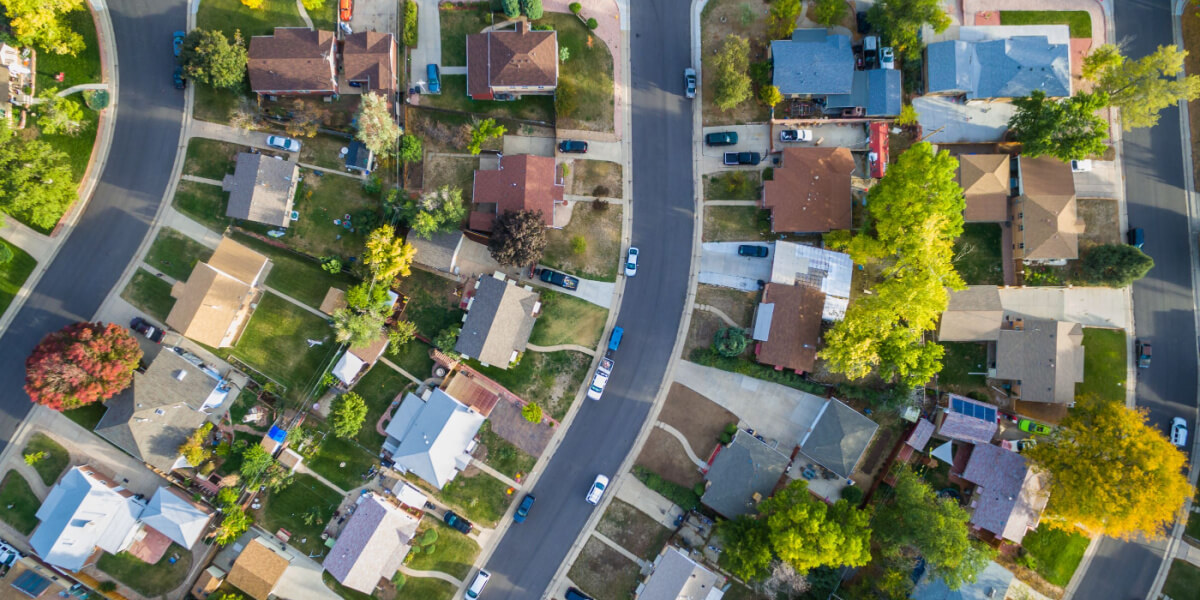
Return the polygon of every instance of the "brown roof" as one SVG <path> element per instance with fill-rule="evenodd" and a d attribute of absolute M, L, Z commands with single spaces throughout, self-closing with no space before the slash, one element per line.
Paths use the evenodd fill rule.
<path fill-rule="evenodd" d="M 1028 260 L 1061 259 L 1078 259 L 1078 235 L 1083 232 L 1083 224 L 1078 215 L 1073 175 L 1068 164 L 1051 156 L 1032 158 L 1021 157 L 1020 162 L 1021 194 L 1020 201 L 1016 207 L 1018 232 L 1014 237 L 1024 244 L 1022 252 L 1016 253 L 1018 257 Z"/>
<path fill-rule="evenodd" d="M 1071 405 L 1075 400 L 1075 384 L 1084 380 L 1084 353 L 1082 324 L 1042 319 L 1025 318 L 1020 321 L 1021 329 L 1004 329 L 1000 331 L 996 351 L 996 379 L 1020 381 L 1020 399 L 1029 402 L 1044 402 Z"/>
<path fill-rule="evenodd" d="M 276 27 L 273 35 L 255 36 L 250 39 L 248 69 L 252 90 L 257 93 L 336 93 L 334 32 L 305 29 Z"/>
<path fill-rule="evenodd" d="M 564 196 L 564 184 L 558 177 L 554 158 L 529 155 L 511 155 L 501 157 L 499 170 L 475 170 L 473 200 L 476 205 L 495 204 L 494 216 L 509 211 L 529 210 L 542 212 L 543 220 L 547 227 L 553 226 L 553 211 L 555 203 L 562 203 Z M 476 213 L 486 213 L 486 210 L 476 210 L 470 217 L 469 224 L 474 229 L 490 231 L 490 223 L 484 228 L 485 217 L 476 217 Z"/>
<path fill-rule="evenodd" d="M 968 222 L 1003 222 L 1008 220 L 1008 210 L 1007 203 L 1010 192 L 1010 156 L 1005 154 L 970 154 L 959 156 L 958 179 L 963 191 L 966 204 L 964 211 L 964 220 Z"/>
<path fill-rule="evenodd" d="M 852 203 L 850 177 L 856 165 L 848 148 L 788 148 L 783 151 L 782 165 L 774 170 L 774 179 L 763 184 L 762 206 L 772 211 L 772 230 L 776 232 L 823 232 L 851 228 Z"/>
<path fill-rule="evenodd" d="M 994 341 L 998 339 L 1003 313 L 998 287 L 989 285 L 970 286 L 963 290 L 949 290 L 949 301 L 946 311 L 942 313 L 938 340 L 945 342 Z"/>
<path fill-rule="evenodd" d="M 207 263 L 197 263 L 187 281 L 178 283 L 171 289 L 171 295 L 177 299 L 166 320 L 167 325 L 178 331 L 184 336 L 213 347 L 232 346 L 231 332 L 241 326 L 250 309 L 250 304 L 257 293 L 256 285 L 267 264 L 267 258 L 225 237 Z"/>
<path fill-rule="evenodd" d="M 806 286 L 796 286 L 767 283 L 764 290 L 762 304 L 774 304 L 767 340 L 759 343 L 756 352 L 758 362 L 803 372 L 813 371 L 819 341 L 824 294 L 817 290 Z"/>
<path fill-rule="evenodd" d="M 250 542 L 234 562 L 227 579 L 229 584 L 239 589 L 256 600 L 266 600 L 277 582 L 289 565 L 289 559 L 279 554 L 256 538 Z"/>
<path fill-rule="evenodd" d="M 525 87 L 554 89 L 557 85 L 558 73 L 558 54 L 556 31 L 530 31 L 524 23 L 518 23 L 516 31 L 493 31 L 467 36 L 468 71 L 468 94 L 474 96 L 491 97 L 492 88 Z"/>
<path fill-rule="evenodd" d="M 343 65 L 346 81 L 366 82 L 366 90 L 386 92 L 393 92 L 396 88 L 396 43 L 393 35 L 371 31 L 363 31 L 345 37 L 343 49 Z"/>
<path fill-rule="evenodd" d="M 377 361 L 389 344 L 389 337 L 385 334 L 381 333 L 377 338 L 370 343 L 362 346 L 351 346 L 348 351 L 368 364 L 372 364 Z"/>
<path fill-rule="evenodd" d="M 341 308 L 345 308 L 349 305 L 345 299 L 345 291 L 340 289 L 331 287 L 328 290 L 320 306 L 319 311 L 332 316 L 333 312 Z"/>
<path fill-rule="evenodd" d="M 238 153 L 234 174 L 225 178 L 222 188 L 230 192 L 226 216 L 287 228 L 290 223 L 295 192 L 299 180 L 297 163 L 258 153 L 244 153 Z"/>

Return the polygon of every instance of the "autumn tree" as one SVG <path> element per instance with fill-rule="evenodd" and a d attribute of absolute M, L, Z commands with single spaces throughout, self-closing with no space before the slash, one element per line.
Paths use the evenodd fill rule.
<path fill-rule="evenodd" d="M 241 85 L 246 75 L 248 56 L 247 48 L 239 30 L 235 30 L 234 38 L 231 42 L 220 30 L 194 29 L 186 35 L 180 54 L 179 60 L 185 74 L 189 77 L 219 89 L 231 89 Z"/>
<path fill-rule="evenodd" d="M 1154 267 L 1154 261 L 1139 248 L 1125 244 L 1106 244 L 1091 248 L 1082 259 L 1082 275 L 1088 284 L 1118 288 L 1127 286 L 1146 275 Z"/>
<path fill-rule="evenodd" d="M 720 51 L 711 58 L 714 75 L 714 103 L 720 110 L 730 110 L 751 97 L 752 91 L 752 83 L 749 73 L 749 43 L 747 39 L 730 33 L 726 38 Z"/>
<path fill-rule="evenodd" d="M 542 257 L 547 244 L 546 227 L 542 212 L 526 210 L 516 211 L 507 210 L 497 218 L 489 241 L 490 255 L 499 263 L 506 266 L 527 266 L 536 264 Z"/>
<path fill-rule="evenodd" d="M 421 162 L 423 159 L 423 147 L 421 139 L 415 135 L 405 134 L 400 137 L 400 143 L 399 156 L 401 161 L 405 163 Z"/>
<path fill-rule="evenodd" d="M 767 107 L 773 107 L 783 101 L 783 97 L 778 87 L 774 85 L 763 85 L 760 89 L 758 97 L 759 101 Z"/>
<path fill-rule="evenodd" d="M 60 134 L 74 137 L 82 132 L 86 123 L 84 119 L 84 107 L 79 101 L 63 96 L 58 96 L 57 88 L 50 87 L 38 94 L 41 103 L 36 106 L 39 113 L 37 124 L 41 132 L 45 134 L 55 135 Z"/>
<path fill-rule="evenodd" d="M 1008 123 L 1011 136 L 1022 144 L 1022 154 L 1031 157 L 1049 155 L 1067 161 L 1103 154 L 1106 148 L 1105 144 L 1108 128 L 1107 121 L 1096 112 L 1109 104 L 1107 94 L 1103 92 L 1081 93 L 1061 101 L 1048 99 L 1041 90 L 1035 90 L 1027 97 L 1014 99 L 1012 103 L 1018 109 Z"/>
<path fill-rule="evenodd" d="M 927 24 L 931 26 L 935 33 L 943 33 L 952 22 L 944 7 L 942 0 L 881 0 L 872 4 L 867 13 L 867 20 L 875 30 L 881 32 L 883 45 L 892 47 L 898 54 L 904 54 L 911 50 L 919 53 L 922 46 L 919 35 L 921 27 Z"/>
<path fill-rule="evenodd" d="M 218 545 L 224 546 L 236 540 L 249 529 L 253 523 L 253 519 L 247 515 L 242 507 L 234 505 L 225 507 L 223 519 L 216 529 L 214 540 Z"/>
<path fill-rule="evenodd" d="M 1173 45 L 1161 46 L 1153 53 L 1138 60 L 1130 60 L 1121 55 L 1119 49 L 1111 45 L 1104 45 L 1092 52 L 1084 61 L 1084 74 L 1096 84 L 1096 88 L 1108 94 L 1110 104 L 1119 108 L 1123 127 L 1126 131 L 1140 127 L 1151 127 L 1157 123 L 1160 111 L 1181 101 L 1190 101 L 1200 97 L 1200 75 L 1178 76 L 1183 73 L 1184 61 L 1189 52 Z"/>
<path fill-rule="evenodd" d="M 216 504 L 223 509 L 227 509 L 230 507 L 236 506 L 241 494 L 238 488 L 227 486 L 219 489 L 214 500 Z"/>
<path fill-rule="evenodd" d="M 1068 529 L 1078 525 L 1092 533 L 1127 539 L 1139 534 L 1149 537 L 1160 537 L 1174 521 L 1185 500 L 1193 493 L 1185 475 L 1186 456 L 1166 439 L 1160 431 L 1147 423 L 1145 411 L 1127 408 L 1123 403 L 1105 401 L 1089 395 L 1078 398 L 1076 404 L 1054 433 L 1028 451 L 1028 456 L 1035 466 L 1050 473 L 1049 503 L 1042 522 L 1049 526 Z"/>
<path fill-rule="evenodd" d="M 789 39 L 796 27 L 796 21 L 802 10 L 801 0 L 773 0 L 770 7 L 767 22 L 769 38 L 773 40 Z"/>
<path fill-rule="evenodd" d="M 213 428 L 212 422 L 206 422 L 191 433 L 185 441 L 178 449 L 178 451 L 190 465 L 195 467 L 200 465 L 212 456 L 212 449 L 205 443 Z"/>
<path fill-rule="evenodd" d="M 115 324 L 81 322 L 69 325 L 56 332 L 48 334 L 35 348 L 26 361 L 26 392 L 34 402 L 58 411 L 76 408 L 93 402 L 106 400 L 132 384 L 133 373 L 143 355 L 136 341 L 127 330 Z"/>
<path fill-rule="evenodd" d="M 540 405 L 534 402 L 530 402 L 522 407 L 521 414 L 526 421 L 537 424 L 542 422 L 543 416 L 543 411 Z"/>
<path fill-rule="evenodd" d="M 845 0 L 815 0 L 815 6 L 813 10 L 813 17 L 816 22 L 826 27 L 831 27 L 840 24 L 842 20 L 846 15 L 848 7 Z"/>
<path fill-rule="evenodd" d="M 330 420 L 335 436 L 342 438 L 352 438 L 356 436 L 364 423 L 367 412 L 367 406 L 365 401 L 359 394 L 352 392 L 339 395 L 333 402 L 330 411 Z"/>
<path fill-rule="evenodd" d="M 0 0 L 8 19 L 11 31 L 19 43 L 60 55 L 75 55 L 85 48 L 83 37 L 72 29 L 64 17 L 75 10 L 87 10 L 83 0 Z"/>
<path fill-rule="evenodd" d="M 0 119 L 0 210 L 31 224 L 47 229 L 53 227 L 65 211 L 78 197 L 68 156 L 41 139 L 21 140 L 13 136 L 6 121 Z"/>
<path fill-rule="evenodd" d="M 307 102 L 299 97 L 291 101 L 287 119 L 283 123 L 285 131 L 289 136 L 298 137 L 314 137 L 327 117 L 327 111 L 322 108 L 323 103 Z"/>
<path fill-rule="evenodd" d="M 411 231 L 426 239 L 431 239 L 433 234 L 437 233 L 457 230 L 467 213 L 467 208 L 462 198 L 462 190 L 449 184 L 415 197 L 410 197 L 401 204 L 400 215 L 408 224 Z"/>
<path fill-rule="evenodd" d="M 373 153 L 380 156 L 386 156 L 391 154 L 402 132 L 400 127 L 393 118 L 388 106 L 387 99 L 379 93 L 371 92 L 361 96 L 360 106 L 356 116 L 356 139 L 360 141 Z"/>
<path fill-rule="evenodd" d="M 507 131 L 503 125 L 498 125 L 494 118 L 488 118 L 476 122 L 472 128 L 470 134 L 470 141 L 468 145 L 468 150 L 471 155 L 478 155 L 482 150 L 482 144 L 488 140 L 501 138 Z"/>
<path fill-rule="evenodd" d="M 919 120 L 919 115 L 912 104 L 903 104 L 900 112 L 895 120 L 895 124 L 901 126 L 907 126 L 916 125 Z"/>
<path fill-rule="evenodd" d="M 410 268 L 416 249 L 402 239 L 396 237 L 394 228 L 390 225 L 383 225 L 371 232 L 368 237 L 362 261 L 370 270 L 375 282 L 389 282 L 397 276 L 407 277 L 410 273 Z"/>

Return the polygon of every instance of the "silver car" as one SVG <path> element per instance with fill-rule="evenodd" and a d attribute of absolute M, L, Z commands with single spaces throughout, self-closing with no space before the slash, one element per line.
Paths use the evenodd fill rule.
<path fill-rule="evenodd" d="M 272 135 L 268 137 L 266 142 L 268 146 L 290 152 L 300 152 L 300 143 L 294 139 Z"/>

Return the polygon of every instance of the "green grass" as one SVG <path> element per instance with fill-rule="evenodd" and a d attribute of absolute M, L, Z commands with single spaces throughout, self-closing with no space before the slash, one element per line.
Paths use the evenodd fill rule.
<path fill-rule="evenodd" d="M 452 598 L 456 589 L 453 585 L 445 581 L 429 578 L 418 578 L 406 577 L 404 586 L 397 591 L 394 600 L 448 600 Z"/>
<path fill-rule="evenodd" d="M 1001 25 L 1049 25 L 1064 24 L 1069 25 L 1071 38 L 1088 39 L 1092 37 L 1091 19 L 1089 11 L 1056 11 L 1052 10 L 1040 11 L 1013 11 L 999 10 Z"/>
<path fill-rule="evenodd" d="M 759 172 L 735 171 L 722 174 L 705 176 L 705 200 L 759 200 L 761 196 L 761 176 Z"/>
<path fill-rule="evenodd" d="M 235 30 L 239 30 L 247 44 L 252 36 L 272 34 L 275 27 L 303 27 L 304 23 L 300 17 L 295 0 L 265 0 L 262 7 L 254 9 L 244 6 L 240 0 L 205 0 L 200 3 L 196 18 L 196 27 L 202 29 L 219 29 L 232 41 Z M 327 0 L 326 4 L 337 4 Z"/>
<path fill-rule="evenodd" d="M 40 432 L 34 434 L 26 445 L 22 453 L 23 456 L 43 451 L 43 456 L 34 466 L 44 484 L 51 487 L 58 479 L 70 461 L 69 453 L 65 448 L 48 436 Z"/>
<path fill-rule="evenodd" d="M 90 11 L 84 7 L 79 10 L 73 11 L 62 16 L 62 22 L 75 32 L 81 35 L 85 46 L 83 51 L 75 55 L 58 55 L 38 47 L 36 79 L 36 84 L 38 92 L 53 87 L 62 90 L 79 84 L 101 82 L 101 72 L 100 49 L 95 25 Z M 55 81 L 54 76 L 61 72 L 65 75 L 62 82 Z"/>
<path fill-rule="evenodd" d="M 353 391 L 361 396 L 366 403 L 368 410 L 363 426 L 356 438 L 359 443 L 370 449 L 381 448 L 385 438 L 376 431 L 376 425 L 384 412 L 390 407 L 392 402 L 412 382 L 385 364 L 377 364 L 354 386 Z"/>
<path fill-rule="evenodd" d="M 310 138 L 306 138 L 301 141 L 301 150 L 299 154 L 299 162 L 305 164 L 340 170 L 345 167 L 345 159 L 339 156 L 340 149 L 350 143 L 350 139 L 324 134 L 319 134 Z"/>
<path fill-rule="evenodd" d="M 13 253 L 13 259 L 7 264 L 0 266 L 0 316 L 4 313 L 15 298 L 31 273 L 37 267 L 37 262 L 29 253 L 6 241 L 0 239 L 0 243 L 8 247 Z"/>
<path fill-rule="evenodd" d="M 220 181 L 225 175 L 234 173 L 238 153 L 244 148 L 240 145 L 216 140 L 201 138 L 193 138 L 189 140 L 183 170 L 184 174 Z"/>
<path fill-rule="evenodd" d="M 326 364 L 337 347 L 333 342 L 332 330 L 325 320 L 271 293 L 265 293 L 261 299 L 247 327 L 233 350 L 233 354 L 254 368 L 287 386 L 289 395 L 301 394 L 325 369 Z M 325 340 L 325 344 L 309 348 L 307 339 Z"/>
<path fill-rule="evenodd" d="M 218 89 L 202 83 L 191 81 L 194 88 L 194 99 L 193 118 L 200 120 L 221 123 L 227 123 L 234 108 L 238 106 L 239 98 L 251 99 L 248 82 L 235 89 Z"/>
<path fill-rule="evenodd" d="M 71 167 L 73 179 L 76 183 L 81 181 L 86 170 L 93 150 L 98 129 L 99 113 L 86 107 L 80 94 L 71 95 L 69 100 L 79 105 L 83 110 L 83 117 L 84 125 L 81 133 L 77 136 L 40 134 L 40 138 L 56 149 L 67 154 L 69 163 Z"/>
<path fill-rule="evenodd" d="M 490 421 L 485 421 L 479 432 L 480 443 L 487 448 L 484 463 L 515 480 L 518 473 L 527 476 L 536 463 L 537 458 L 526 453 L 492 431 L 490 427 Z"/>
<path fill-rule="evenodd" d="M 308 467 L 342 489 L 348 491 L 367 482 L 361 478 L 377 461 L 375 455 L 379 450 L 377 446 L 368 450 L 353 440 L 338 438 L 330 432 L 321 444 L 317 453 L 307 461 Z M 374 423 L 364 423 L 363 428 L 374 427 Z"/>
<path fill-rule="evenodd" d="M 453 295 L 458 285 L 456 281 L 414 268 L 410 276 L 402 280 L 399 291 L 410 299 L 402 316 L 416 325 L 418 333 L 429 339 L 435 338 L 439 332 L 448 327 L 460 325 L 463 311 L 458 308 L 458 299 Z"/>
<path fill-rule="evenodd" d="M 480 550 L 479 545 L 467 536 L 447 526 L 435 519 L 423 519 L 418 530 L 418 536 L 429 530 L 437 531 L 437 540 L 432 546 L 433 552 L 418 552 L 418 548 L 414 546 L 407 564 L 409 568 L 424 571 L 441 571 L 461 580 L 467 577 Z"/>
<path fill-rule="evenodd" d="M 322 577 L 323 581 L 328 588 L 333 591 L 342 598 L 348 600 L 372 600 L 373 596 L 358 591 L 341 585 L 328 571 L 322 571 Z"/>
<path fill-rule="evenodd" d="M 162 228 L 145 257 L 144 262 L 177 280 L 183 281 L 187 279 L 198 262 L 206 261 L 213 255 L 213 250 L 173 229 L 169 228 Z"/>
<path fill-rule="evenodd" d="M 939 384 L 950 388 L 957 393 L 965 394 L 973 389 L 986 387 L 986 378 L 982 375 L 970 375 L 969 373 L 985 372 L 987 368 L 986 359 L 986 348 L 983 343 L 967 342 L 943 342 L 942 345 L 945 350 L 942 369 L 939 375 Z"/>
<path fill-rule="evenodd" d="M 648 487 L 687 511 L 696 508 L 699 504 L 700 498 L 692 489 L 667 480 L 642 465 L 635 465 L 632 470 L 633 475 Z"/>
<path fill-rule="evenodd" d="M 176 210 L 211 230 L 222 234 L 228 227 L 233 220 L 226 216 L 229 193 L 223 191 L 220 186 L 189 181 L 179 181 L 174 197 L 173 203 Z"/>
<path fill-rule="evenodd" d="M 493 366 L 484 367 L 475 360 L 469 360 L 471 366 L 524 399 L 538 403 L 553 419 L 563 419 L 588 373 L 592 357 L 578 352 L 566 350 L 548 353 L 526 351 L 518 364 L 506 370 Z"/>
<path fill-rule="evenodd" d="M 421 95 L 421 105 L 501 117 L 549 122 L 554 122 L 554 97 L 550 95 L 528 95 L 512 101 L 475 100 L 467 95 L 467 75 L 442 75 L 442 90 L 440 94 Z M 442 11 L 442 15 L 448 12 L 474 12 L 472 11 Z M 447 40 L 443 37 L 443 45 L 448 44 Z"/>
<path fill-rule="evenodd" d="M 233 424 L 242 424 L 265 433 L 270 428 L 254 423 L 244 423 L 243 419 L 250 409 L 258 403 L 255 391 L 247 389 L 243 389 L 231 406 L 230 404 L 229 417 Z"/>
<path fill-rule="evenodd" d="M 398 356 L 389 353 L 385 356 L 395 364 L 404 369 L 417 378 L 422 380 L 431 376 L 435 362 L 430 355 L 432 346 L 418 340 L 414 340 L 400 348 Z M 389 366 L 388 370 L 395 372 Z"/>
<path fill-rule="evenodd" d="M 327 0 L 319 10 L 305 10 L 313 23 L 314 28 L 319 30 L 332 31 L 337 25 L 337 21 L 336 14 L 338 3 Z"/>
<path fill-rule="evenodd" d="M 594 348 L 601 338 L 609 310 L 586 301 L 563 293 L 541 289 L 542 312 L 535 324 L 529 341 L 535 345 L 548 346 L 560 344 L 575 344 L 590 348 Z"/>
<path fill-rule="evenodd" d="M 460 473 L 451 481 L 445 485 L 439 496 L 446 503 L 459 510 L 470 520 L 486 527 L 495 527 L 507 509 L 513 497 L 506 494 L 507 484 L 480 471 L 474 476 L 468 477 Z"/>
<path fill-rule="evenodd" d="M 1078 566 L 1089 543 L 1089 539 L 1082 534 L 1047 528 L 1028 533 L 1023 539 L 1022 546 L 1036 561 L 1036 571 L 1049 582 L 1060 587 L 1066 587 Z"/>
<path fill-rule="evenodd" d="M 29 535 L 36 527 L 38 523 L 36 513 L 41 503 L 33 492 L 27 480 L 16 471 L 8 471 L 0 485 L 0 519 L 25 535 Z"/>
<path fill-rule="evenodd" d="M 968 285 L 1003 285 L 1003 277 L 1001 238 L 1002 233 L 1000 225 L 993 223 L 964 223 L 963 233 L 956 241 L 954 249 L 955 256 L 961 256 L 955 266 L 960 275 Z"/>
<path fill-rule="evenodd" d="M 294 208 L 300 215 L 299 219 L 291 221 L 286 234 L 280 240 L 294 249 L 310 256 L 339 256 L 344 258 L 360 254 L 363 249 L 367 232 L 364 227 L 357 227 L 352 231 L 332 221 L 341 219 L 346 214 L 350 214 L 352 224 L 363 211 L 378 212 L 380 205 L 379 200 L 366 194 L 359 180 L 335 175 L 316 176 L 314 172 L 306 170 L 296 192 Z"/>
<path fill-rule="evenodd" d="M 192 553 L 178 544 L 172 543 L 157 564 L 150 565 L 125 551 L 115 555 L 106 553 L 102 554 L 96 565 L 98 569 L 144 596 L 153 597 L 165 594 L 184 583 L 190 569 L 192 561 Z M 173 565 L 169 558 L 178 554 L 178 559 Z"/>
<path fill-rule="evenodd" d="M 272 260 L 272 268 L 267 278 L 267 285 L 314 308 L 319 308 L 329 288 L 334 287 L 345 290 L 359 282 L 347 273 L 331 274 L 321 269 L 319 263 L 287 250 L 276 247 L 244 234 L 234 233 L 232 237 L 240 243 L 267 256 Z"/>
<path fill-rule="evenodd" d="M 703 242 L 732 241 L 764 241 L 780 239 L 778 235 L 771 232 L 770 211 L 751 206 L 704 206 Z"/>
<path fill-rule="evenodd" d="M 537 23 L 553 25 L 557 32 L 558 46 L 568 48 L 569 59 L 559 67 L 559 90 L 565 84 L 575 91 L 575 110 L 568 115 L 557 114 L 557 126 L 568 129 L 581 129 L 595 131 L 614 131 L 613 62 L 612 56 L 604 41 L 590 31 L 572 14 L 546 12 Z"/>
<path fill-rule="evenodd" d="M 127 286 L 121 293 L 121 297 L 133 305 L 160 321 L 164 321 L 175 303 L 175 298 L 170 296 L 171 284 L 159 278 L 142 268 L 138 268 Z"/>
<path fill-rule="evenodd" d="M 1125 331 L 1121 330 L 1084 327 L 1083 343 L 1085 355 L 1084 374 L 1084 381 L 1076 386 L 1076 397 L 1091 395 L 1106 401 L 1124 403 L 1126 396 L 1126 380 L 1127 368 Z"/>
<path fill-rule="evenodd" d="M 438 14 L 441 33 L 441 54 L 443 67 L 452 66 L 466 66 L 466 35 L 479 33 L 481 29 L 492 24 L 491 14 L 487 3 L 473 4 L 471 9 L 453 10 L 440 9 Z M 443 94 L 448 93 L 443 89 Z"/>
<path fill-rule="evenodd" d="M 1194 512 L 1189 512 L 1189 514 L 1185 529 L 1185 535 L 1197 541 L 1200 541 L 1200 513 Z M 1195 499 L 1193 501 L 1195 504 Z"/>
<path fill-rule="evenodd" d="M 65 411 L 62 414 L 77 424 L 90 431 L 94 429 L 101 419 L 107 410 L 104 404 L 100 402 L 95 402 L 78 408 Z"/>
<path fill-rule="evenodd" d="M 1174 600 L 1195 600 L 1200 599 L 1200 568 L 1180 559 L 1173 560 L 1173 562 L 1162 590 L 1162 596 Z"/>
<path fill-rule="evenodd" d="M 292 534 L 289 544 L 309 554 L 316 554 L 325 550 L 320 535 L 342 499 L 342 495 L 308 474 L 298 473 L 292 483 L 278 493 L 271 493 L 266 496 L 261 512 L 260 525 L 269 532 L 274 533 L 282 527 Z M 305 523 L 304 516 L 312 512 L 318 520 L 314 520 L 312 525 Z"/>

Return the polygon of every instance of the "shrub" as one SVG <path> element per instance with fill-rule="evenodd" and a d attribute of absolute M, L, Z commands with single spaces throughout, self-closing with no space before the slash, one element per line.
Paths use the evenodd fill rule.
<path fill-rule="evenodd" d="M 324 271 L 333 274 L 339 273 L 342 269 L 342 265 L 341 261 L 338 257 L 330 256 L 322 258 L 321 266 Z"/>
<path fill-rule="evenodd" d="M 731 436 L 737 432 L 738 428 L 737 423 L 728 423 L 723 430 L 723 432 Z"/>
<path fill-rule="evenodd" d="M 826 393 L 826 389 L 823 385 L 805 380 L 799 375 L 790 371 L 778 371 L 771 367 L 740 358 L 732 358 L 720 356 L 710 348 L 695 348 L 689 355 L 688 360 L 702 365 L 742 374 L 787 386 L 817 395 L 822 396 Z"/>
<path fill-rule="evenodd" d="M 742 354 L 746 349 L 749 341 L 744 330 L 738 327 L 730 327 L 719 330 L 714 334 L 713 345 L 713 349 L 722 356 L 727 357 L 736 357 Z"/>
<path fill-rule="evenodd" d="M 919 115 L 911 104 L 904 104 L 900 112 L 895 121 L 895 124 L 901 126 L 906 126 L 915 125 L 918 121 Z"/>
<path fill-rule="evenodd" d="M 762 175 L 762 181 L 769 181 L 773 180 L 773 171 L 774 171 L 773 167 L 768 167 L 763 170 Z"/>
<path fill-rule="evenodd" d="M 697 483 L 693 486 L 692 491 L 696 496 L 701 496 L 705 493 L 706 486 L 705 482 L 702 481 Z"/>
<path fill-rule="evenodd" d="M 581 3 L 577 2 L 572 2 L 569 6 L 569 10 L 574 14 L 578 16 L 580 14 L 582 7 Z"/>
<path fill-rule="evenodd" d="M 862 500 L 864 496 L 864 492 L 860 487 L 851 485 L 852 486 L 847 486 L 842 489 L 840 494 L 841 498 L 845 500 L 852 505 L 858 505 Z"/>
<path fill-rule="evenodd" d="M 571 238 L 570 243 L 572 254 L 581 255 L 585 253 L 587 249 L 587 240 L 581 235 L 576 235 Z"/>
<path fill-rule="evenodd" d="M 410 48 L 415 48 L 418 43 L 418 9 L 415 0 L 405 0 L 404 11 L 405 15 L 404 18 L 403 43 Z"/>
<path fill-rule="evenodd" d="M 541 423 L 543 416 L 543 411 L 539 404 L 531 402 L 522 407 L 521 414 L 528 421 L 536 424 Z"/>
<path fill-rule="evenodd" d="M 109 593 L 117 591 L 117 585 L 114 581 L 110 580 L 106 580 L 101 582 L 97 585 L 97 591 L 104 593 Z"/>
<path fill-rule="evenodd" d="M 586 25 L 589 30 L 595 30 L 598 26 L 598 21 L 594 18 L 587 18 Z"/>

